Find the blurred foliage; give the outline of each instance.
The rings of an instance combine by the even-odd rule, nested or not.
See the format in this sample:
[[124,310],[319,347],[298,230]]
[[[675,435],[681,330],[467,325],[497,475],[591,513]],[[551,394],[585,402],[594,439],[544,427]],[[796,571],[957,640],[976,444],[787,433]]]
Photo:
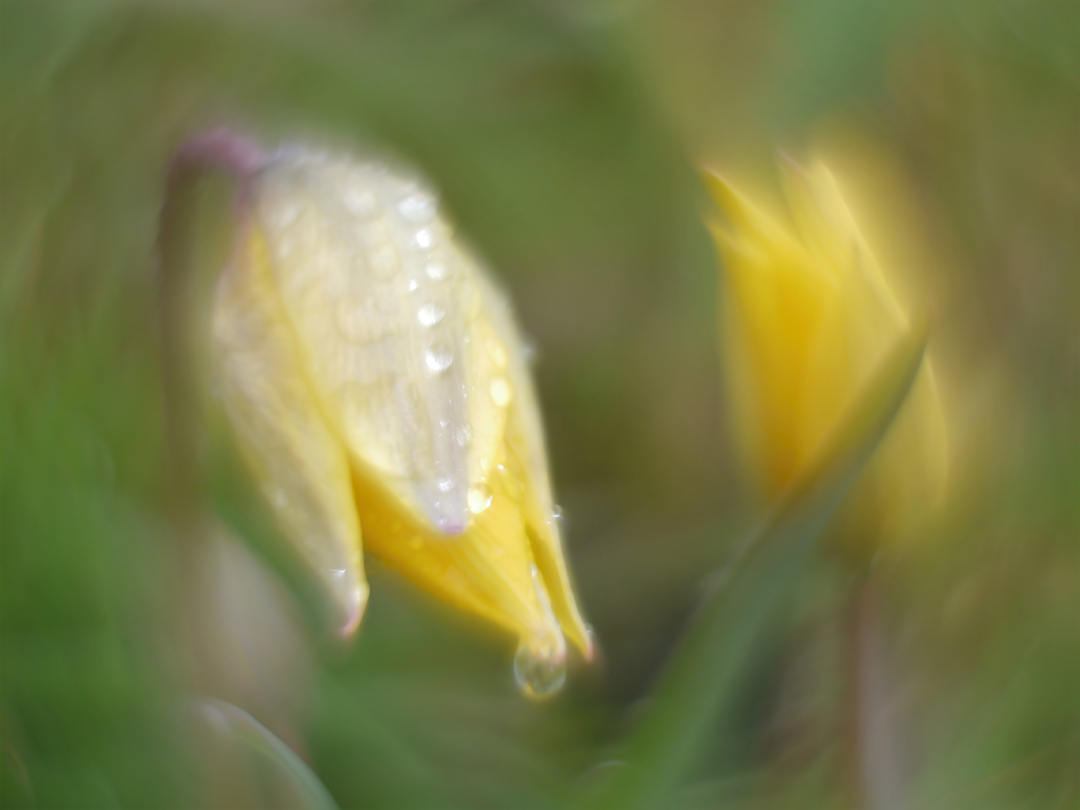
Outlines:
[[[199,755],[192,685],[210,694],[222,683],[189,660],[185,612],[196,562],[173,518],[153,252],[169,154],[193,131],[227,122],[272,144],[291,139],[360,143],[401,155],[434,179],[459,225],[497,269],[538,349],[536,370],[578,591],[604,649],[604,667],[572,671],[565,693],[541,705],[518,696],[511,673],[512,642],[450,614],[374,563],[371,604],[357,643],[346,649],[329,642],[240,479],[211,484],[219,516],[258,553],[231,557],[264,597],[294,612],[309,641],[285,649],[307,665],[288,710],[273,718],[260,710],[277,670],[237,677],[227,696],[306,762],[340,807],[556,807],[603,780],[701,594],[701,583],[761,515],[730,462],[715,338],[716,265],[703,227],[693,163],[701,160],[746,177],[770,173],[777,147],[798,153],[815,142],[886,144],[893,169],[917,201],[914,227],[932,244],[933,349],[946,395],[956,404],[952,500],[929,537],[877,565],[882,627],[905,755],[896,765],[914,808],[1066,808],[1080,806],[1080,353],[1075,307],[1080,298],[1080,6],[1069,0],[907,1],[496,0],[141,2],[0,0],[0,805],[7,807],[202,807],[214,786]],[[852,574],[822,557],[800,568],[785,618],[764,629],[742,675],[724,683],[735,716],[706,730],[668,807],[835,807],[845,794],[843,620]],[[227,788],[256,806],[260,792],[240,783]]]

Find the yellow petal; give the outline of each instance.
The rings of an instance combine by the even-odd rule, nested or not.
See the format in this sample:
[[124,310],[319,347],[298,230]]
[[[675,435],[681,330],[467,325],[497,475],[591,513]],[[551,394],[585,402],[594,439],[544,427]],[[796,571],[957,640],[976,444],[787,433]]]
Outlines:
[[234,427],[237,440],[286,535],[332,597],[340,613],[343,632],[350,633],[360,621],[368,595],[360,548],[360,530],[353,505],[349,462],[344,449],[325,418],[306,378],[306,371],[278,291],[272,279],[266,245],[260,231],[249,222],[242,224],[234,257],[218,281],[213,314],[213,333],[216,386]]
[[[525,354],[524,346],[507,300],[480,273],[478,280],[484,306],[496,338],[487,343],[487,354],[496,359],[496,371],[501,372],[488,384],[502,386],[504,378],[512,396],[506,428],[506,442],[508,462],[523,482],[522,507],[534,560],[544,580],[554,613],[567,637],[588,660],[594,653],[591,634],[578,608],[563,551],[561,533],[552,493],[540,409]],[[489,392],[495,400],[499,388]],[[501,369],[504,352],[506,357],[505,370]]]
[[461,259],[443,222],[436,215],[432,192],[376,164],[305,157],[272,163],[259,183],[257,212],[271,248],[273,272],[315,390],[332,425],[346,443],[355,465],[381,480],[403,505],[422,513],[443,532],[458,534],[467,526],[468,452],[447,426],[467,424],[464,352],[465,320]]

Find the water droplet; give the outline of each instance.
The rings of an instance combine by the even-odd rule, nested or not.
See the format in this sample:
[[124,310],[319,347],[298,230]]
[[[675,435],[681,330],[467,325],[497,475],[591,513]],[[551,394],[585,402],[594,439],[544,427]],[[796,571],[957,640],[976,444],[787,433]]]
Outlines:
[[419,288],[419,281],[415,279],[410,279],[408,283],[408,291],[414,291]]
[[466,447],[471,441],[473,437],[472,427],[466,424],[459,427],[455,433],[455,438],[460,447]]
[[450,349],[443,344],[435,344],[426,351],[424,359],[426,366],[430,374],[437,374],[446,371],[451,365],[453,361],[453,355]]
[[370,257],[370,261],[373,272],[376,276],[385,278],[393,275],[398,268],[398,257],[396,252],[391,246],[384,246],[373,251]]
[[467,495],[467,501],[469,510],[474,514],[478,514],[484,511],[491,505],[493,497],[489,489],[484,484],[480,484],[469,489]]
[[437,488],[443,493],[451,491],[456,487],[454,481],[450,478],[441,478],[436,483]]
[[431,196],[422,192],[417,192],[406,197],[400,201],[397,207],[401,216],[409,221],[421,224],[430,220],[435,216],[437,208],[436,200]]
[[445,309],[434,303],[428,303],[420,308],[418,315],[420,322],[427,327],[432,327],[439,323],[445,315]]
[[449,267],[444,261],[438,260],[431,260],[425,267],[425,272],[427,276],[433,280],[441,280],[447,277],[449,273]]
[[514,675],[520,689],[529,697],[542,698],[551,696],[564,685],[566,677],[566,649],[561,634],[556,632],[538,640],[525,641],[519,647],[514,660]]
[[510,385],[505,377],[497,377],[492,379],[489,385],[489,393],[494,404],[498,407],[505,407],[510,401],[512,397],[512,390]]
[[355,216],[364,218],[374,216],[378,211],[379,206],[378,201],[374,194],[369,191],[354,188],[347,190],[343,198],[343,203],[348,210]]
[[428,249],[434,244],[435,236],[433,232],[429,229],[421,229],[416,232],[412,238],[412,242],[414,246],[424,249]]
[[486,348],[489,356],[498,368],[505,368],[508,359],[505,348],[501,342],[495,338],[491,338],[486,343]]
[[563,510],[560,505],[554,504],[552,507],[552,517],[556,519],[561,519],[563,516]]

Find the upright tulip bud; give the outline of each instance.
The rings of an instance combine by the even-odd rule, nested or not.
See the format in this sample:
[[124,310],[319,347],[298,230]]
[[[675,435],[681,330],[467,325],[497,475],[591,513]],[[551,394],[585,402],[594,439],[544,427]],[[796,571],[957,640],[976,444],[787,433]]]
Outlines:
[[538,405],[508,302],[442,218],[435,193],[417,177],[377,161],[319,154],[297,149],[274,155],[247,185],[234,256],[218,282],[212,320],[217,384],[240,445],[282,528],[340,606],[345,634],[357,627],[368,596],[360,543],[430,593],[513,632],[521,641],[516,670],[525,691],[541,694],[562,683],[568,638],[588,658],[592,646],[570,585],[553,506]]
[[[908,329],[908,321],[828,170],[820,164],[807,173],[789,166],[784,179],[787,210],[781,218],[766,215],[716,174],[705,176],[710,192],[726,221],[712,224],[724,271],[721,307],[722,337],[734,422],[748,462],[767,492],[775,495],[797,477],[822,448],[861,389],[898,338]],[[846,533],[854,549],[867,552],[910,532],[943,487],[946,459],[944,423],[931,368],[925,361],[912,391],[851,498]]]

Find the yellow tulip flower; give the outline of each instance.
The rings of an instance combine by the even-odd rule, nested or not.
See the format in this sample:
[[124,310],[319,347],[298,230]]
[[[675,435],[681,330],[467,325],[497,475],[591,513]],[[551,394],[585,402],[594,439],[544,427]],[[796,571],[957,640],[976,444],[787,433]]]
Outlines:
[[218,281],[212,319],[217,386],[241,448],[284,531],[336,599],[346,635],[358,625],[368,596],[360,543],[430,593],[505,628],[521,639],[515,668],[524,689],[539,694],[557,687],[563,678],[567,639],[589,658],[593,649],[569,580],[553,505],[538,406],[509,302],[450,231],[433,192],[419,180],[381,162],[292,150],[276,154],[248,185],[235,255]]
[[[908,328],[908,320],[828,169],[820,164],[806,172],[788,165],[783,178],[787,212],[771,217],[715,174],[706,174],[708,189],[726,221],[711,223],[724,271],[720,310],[723,348],[734,424],[747,461],[768,494],[776,495],[801,474],[839,425],[839,421],[890,348]],[[906,401],[851,498],[845,531],[853,546],[870,550],[909,534],[942,490],[946,465],[946,444],[943,417],[931,367],[926,361]]]

